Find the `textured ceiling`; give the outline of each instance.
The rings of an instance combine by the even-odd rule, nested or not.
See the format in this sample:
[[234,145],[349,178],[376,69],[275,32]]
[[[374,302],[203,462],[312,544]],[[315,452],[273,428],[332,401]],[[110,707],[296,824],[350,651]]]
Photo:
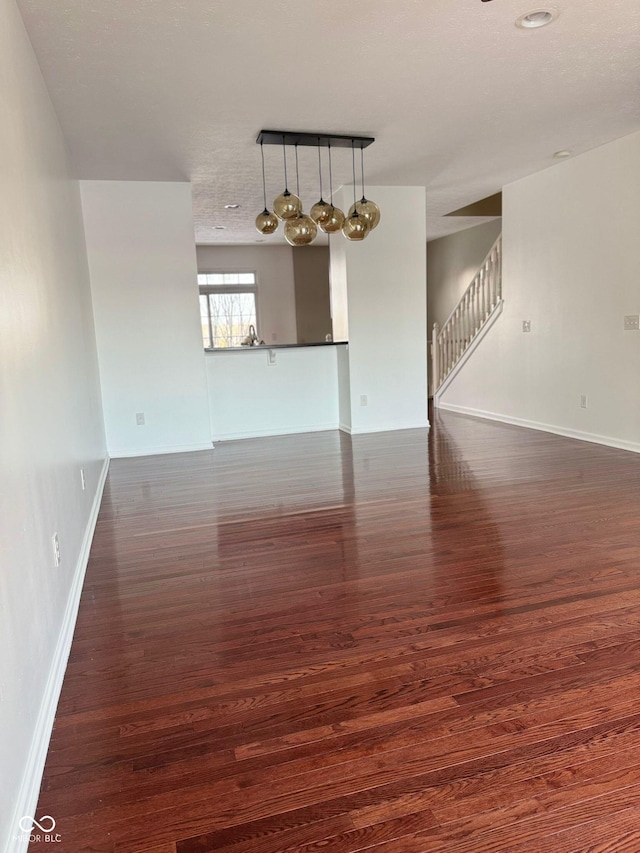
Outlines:
[[[640,128],[640,3],[636,0],[557,0],[558,20],[539,30],[518,30],[513,23],[519,15],[545,4],[537,0],[370,0],[366,2],[265,0],[17,0],[69,144],[77,176],[88,179],[192,181],[197,242],[213,243],[255,242],[254,217],[263,208],[257,133],[262,127],[372,135],[378,140],[365,154],[369,184],[426,186],[430,239],[485,220],[442,219],[442,215],[495,192],[506,183],[554,164],[553,152],[568,148],[577,154]],[[300,149],[302,194],[307,207],[318,198],[315,151]],[[269,202],[282,188],[281,151],[266,147]],[[350,181],[350,152],[341,151],[334,159],[334,186]],[[224,210],[226,203],[240,203],[237,211]]]

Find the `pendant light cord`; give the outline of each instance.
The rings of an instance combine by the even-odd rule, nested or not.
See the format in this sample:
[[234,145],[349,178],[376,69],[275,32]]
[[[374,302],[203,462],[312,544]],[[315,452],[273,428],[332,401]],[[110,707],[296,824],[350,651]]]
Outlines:
[[297,193],[299,199],[300,197],[299,173],[298,158],[298,143],[296,143],[295,148],[296,175],[297,187]]
[[263,186],[264,206],[264,210],[267,211],[266,187],[265,172],[265,166],[263,146],[262,140],[260,143],[262,163],[262,174]]
[[286,149],[285,136],[284,133],[282,138],[283,142],[283,159],[284,165],[285,187],[285,194],[289,193],[288,192],[288,185],[287,170],[286,153]]
[[364,166],[364,159],[363,148],[361,145],[361,167],[362,189],[362,202],[366,202],[365,193],[365,189]]
[[331,147],[331,142],[329,139],[328,144],[329,166],[330,193],[330,202],[333,207],[333,200],[332,177],[332,170]]
[[358,216],[357,206],[356,191],[356,184],[355,161],[355,148],[354,141],[352,138],[352,160],[353,180],[354,202],[354,216]]
[[320,137],[318,137],[318,160],[319,172],[320,194],[320,202],[324,201],[322,195],[323,191],[322,184],[322,179],[321,158],[320,141]]

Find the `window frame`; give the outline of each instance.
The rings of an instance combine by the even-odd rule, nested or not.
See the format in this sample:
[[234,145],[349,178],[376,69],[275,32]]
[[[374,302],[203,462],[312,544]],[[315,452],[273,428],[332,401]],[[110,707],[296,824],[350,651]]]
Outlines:
[[[203,295],[229,293],[253,293],[255,301],[256,333],[257,335],[260,321],[259,306],[258,276],[256,269],[233,269],[223,268],[211,269],[198,269],[197,275],[198,295]],[[254,280],[253,284],[223,284],[219,285],[207,284],[200,285],[199,277],[205,275],[253,275]],[[210,309],[208,313],[209,329],[209,340],[213,343],[213,331],[211,313]],[[217,347],[213,346],[204,346],[204,351],[209,352],[223,350],[230,347]]]

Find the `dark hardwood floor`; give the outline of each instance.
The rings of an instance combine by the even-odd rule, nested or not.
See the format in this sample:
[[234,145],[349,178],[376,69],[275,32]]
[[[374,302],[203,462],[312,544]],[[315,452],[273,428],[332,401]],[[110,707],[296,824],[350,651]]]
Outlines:
[[350,853],[367,849],[373,853],[638,853],[640,846],[640,457],[631,453],[451,414],[440,414],[431,429],[355,437],[326,433],[226,443],[209,452],[113,461],[100,515],[37,813],[54,816],[64,853]]

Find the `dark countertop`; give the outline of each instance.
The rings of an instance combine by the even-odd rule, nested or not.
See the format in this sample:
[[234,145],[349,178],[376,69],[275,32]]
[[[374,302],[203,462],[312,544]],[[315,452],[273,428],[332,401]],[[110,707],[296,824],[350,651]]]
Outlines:
[[223,347],[212,349],[205,349],[205,353],[209,354],[226,353],[232,352],[251,351],[255,352],[262,350],[279,349],[300,348],[324,346],[335,346],[348,344],[348,341],[334,341],[330,342],[321,342],[297,344],[266,344],[254,346],[227,347]]

